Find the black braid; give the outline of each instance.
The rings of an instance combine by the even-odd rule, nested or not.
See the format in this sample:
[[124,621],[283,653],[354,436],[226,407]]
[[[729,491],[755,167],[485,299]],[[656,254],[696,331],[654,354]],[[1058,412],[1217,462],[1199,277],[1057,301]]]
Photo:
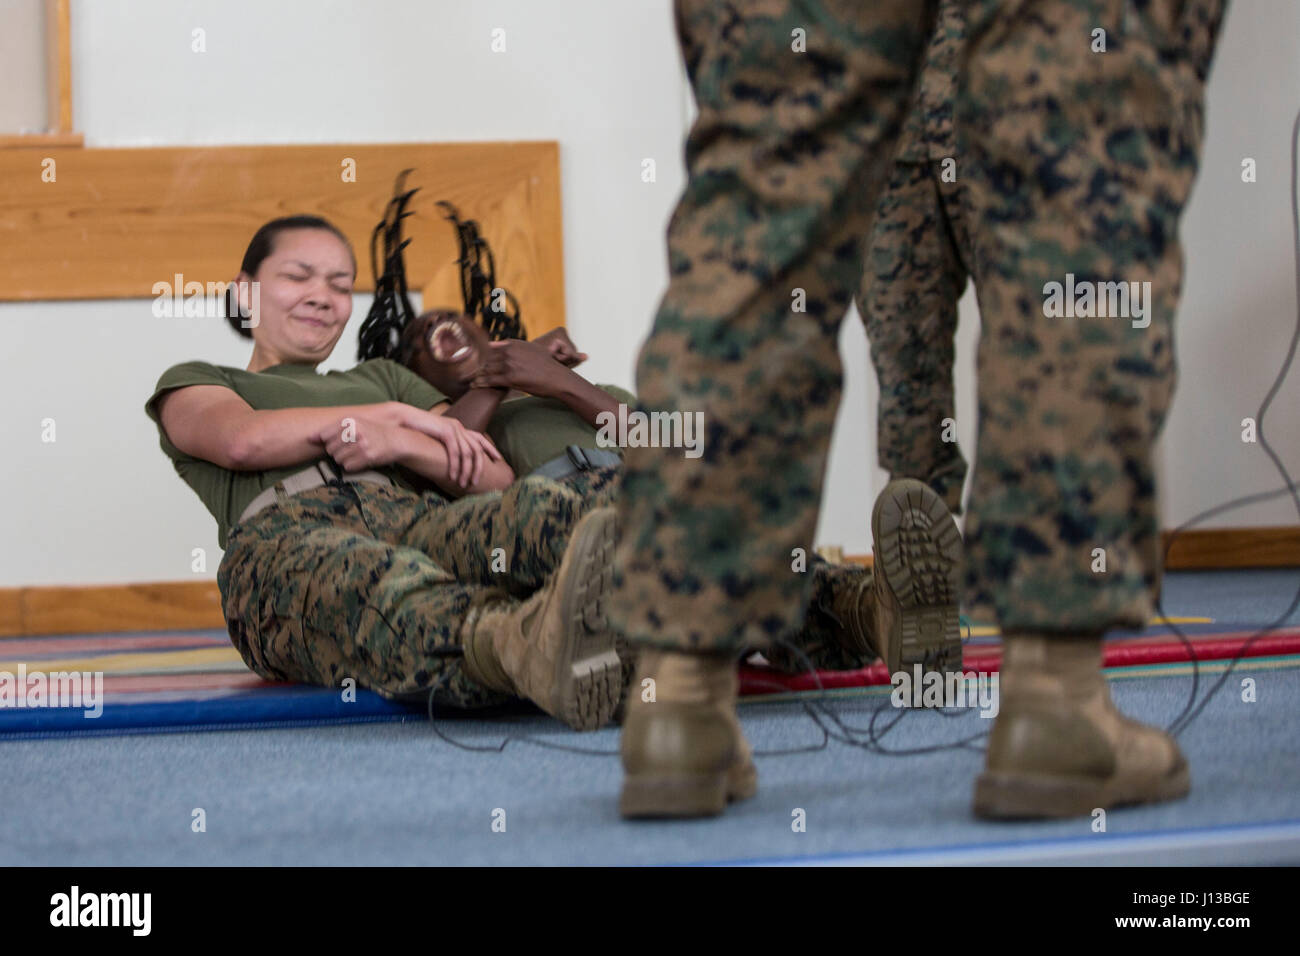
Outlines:
[[443,208],[457,233],[462,292],[465,313],[483,327],[491,340],[526,339],[518,302],[511,292],[496,285],[494,257],[486,240],[479,235],[478,224],[475,220],[462,221],[455,207],[449,202],[441,201],[436,204]]
[[[404,340],[404,332],[416,314],[409,301],[403,251],[411,240],[402,238],[401,221],[413,214],[405,210],[418,189],[404,190],[409,169],[399,174],[395,184],[394,195],[371,237],[371,265],[375,283],[374,301],[359,331],[358,360],[389,358],[406,364],[412,346]],[[496,285],[494,257],[486,240],[479,235],[476,220],[462,221],[455,207],[445,200],[437,204],[445,210],[457,233],[464,313],[483,327],[491,340],[526,339],[518,301],[511,292]],[[382,235],[384,252],[382,274],[379,268],[377,245]]]
[[[405,210],[418,189],[405,190],[405,180],[411,169],[399,173],[395,184],[394,195],[386,208],[384,216],[372,233],[370,250],[372,274],[375,280],[374,301],[359,331],[358,361],[385,357],[404,362],[403,333],[416,314],[409,300],[403,253],[410,240],[402,240],[402,220],[413,214]],[[377,255],[377,246],[382,235],[383,242],[383,270],[381,275]]]

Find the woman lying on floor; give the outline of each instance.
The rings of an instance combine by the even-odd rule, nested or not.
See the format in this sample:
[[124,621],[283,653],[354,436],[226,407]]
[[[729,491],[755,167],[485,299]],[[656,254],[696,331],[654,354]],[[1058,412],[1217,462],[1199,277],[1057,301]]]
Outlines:
[[614,530],[612,508],[590,508],[588,497],[540,476],[519,480],[487,438],[456,420],[457,404],[403,366],[388,360],[367,361],[346,372],[317,373],[316,366],[329,357],[351,314],[356,260],[345,237],[326,220],[293,216],[266,224],[252,239],[234,288],[241,311],[250,314],[256,286],[260,303],[250,323],[232,314],[231,325],[255,346],[245,371],[198,361],[176,365],[163,374],[145,410],[159,427],[161,448],[215,517],[224,554],[217,576],[229,634],[248,666],[263,678],[338,687],[345,678],[390,697],[472,709],[524,696],[575,729],[594,729],[610,720],[620,692],[620,663],[603,615]]

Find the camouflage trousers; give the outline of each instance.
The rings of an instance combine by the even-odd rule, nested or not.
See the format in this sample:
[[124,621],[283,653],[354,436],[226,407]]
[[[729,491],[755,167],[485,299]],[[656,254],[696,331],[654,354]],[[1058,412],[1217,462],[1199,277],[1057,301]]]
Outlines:
[[879,388],[877,443],[879,464],[895,478],[910,477],[924,481],[946,500],[954,514],[961,513],[961,494],[968,466],[955,437],[954,365],[957,306],[968,281],[971,259],[964,184],[946,177],[942,161],[912,162],[896,161],[875,210],[867,240],[861,284],[855,301],[866,330]]
[[232,528],[217,576],[229,635],[249,668],[265,679],[338,687],[346,677],[387,697],[424,701],[432,691],[435,704],[467,708],[500,704],[507,699],[472,682],[462,671],[462,625],[472,605],[487,600],[521,600],[536,591],[559,566],[573,526],[588,509],[610,503],[612,476],[589,473],[568,483],[526,477],[501,492],[466,497],[450,502],[435,494],[417,494],[398,487],[356,482],[328,485],[286,498]]
[[[394,486],[357,483],[326,485],[282,500],[232,529],[217,576],[229,635],[247,665],[263,679],[337,687],[347,678],[387,697],[424,704],[431,692],[435,705],[465,708],[492,706],[509,699],[472,682],[462,671],[462,626],[471,607],[484,600],[522,600],[540,588],[559,565],[574,525],[590,509],[610,504],[618,489],[618,469],[586,471],[557,482],[529,476],[502,492],[472,496],[449,502],[435,494],[419,495]],[[833,589],[861,579],[858,569],[835,570],[821,562],[814,565],[818,583],[809,625],[791,638],[822,667],[857,667],[863,664],[841,649],[831,608]],[[805,667],[798,655],[788,651],[773,662],[795,671]]]
[[[1182,277],[1178,225],[1196,172],[1202,135],[1204,86],[1223,5],[1215,0],[970,0],[956,111],[959,177],[967,187],[982,331],[978,358],[979,430],[966,530],[968,606],[994,615],[1004,629],[1058,633],[1141,626],[1150,618],[1160,565],[1152,447],[1168,408],[1174,382],[1172,323]],[[814,535],[841,381],[836,334],[862,270],[862,242],[889,171],[934,7],[909,0],[714,3],[678,0],[677,30],[700,112],[686,142],[687,185],[668,227],[670,282],[636,366],[640,410],[703,414],[707,439],[700,459],[667,447],[627,449],[613,614],[630,642],[719,651],[796,631],[807,604],[810,579],[790,571],[790,554]],[[1138,283],[1144,315],[1049,316],[1049,283]],[[1098,27],[1107,33],[1105,52],[1093,52]],[[807,49],[790,42],[802,28]]]

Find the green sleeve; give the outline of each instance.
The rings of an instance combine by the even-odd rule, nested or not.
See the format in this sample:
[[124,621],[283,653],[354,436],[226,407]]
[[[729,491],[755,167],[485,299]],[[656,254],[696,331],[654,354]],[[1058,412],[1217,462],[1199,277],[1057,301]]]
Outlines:
[[187,457],[170,443],[163,427],[157,407],[158,400],[166,393],[174,389],[195,385],[216,385],[233,389],[233,385],[226,373],[213,364],[200,361],[190,361],[173,366],[163,373],[159,379],[153,393],[145,405],[145,413],[157,424],[162,448],[170,458]]
[[637,404],[636,396],[631,392],[618,386],[601,384],[597,386],[619,402],[627,406],[630,411],[635,409]]
[[442,402],[448,401],[447,397],[417,374],[401,364],[389,359],[377,359],[362,364],[366,366],[376,366],[375,370],[379,372],[393,399],[427,410]]

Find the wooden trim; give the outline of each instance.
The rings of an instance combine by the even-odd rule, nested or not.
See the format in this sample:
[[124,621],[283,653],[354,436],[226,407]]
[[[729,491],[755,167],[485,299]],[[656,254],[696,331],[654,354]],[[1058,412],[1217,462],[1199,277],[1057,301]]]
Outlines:
[[142,317],[152,317],[161,287],[172,288],[176,274],[204,289],[232,280],[249,239],[269,219],[295,213],[314,213],[328,218],[351,239],[359,261],[358,292],[374,289],[369,266],[369,239],[389,200],[396,175],[406,167],[414,170],[407,185],[418,188],[404,232],[412,241],[405,257],[410,288],[436,291],[431,304],[460,304],[456,235],[434,204],[443,198],[455,204],[463,216],[477,220],[495,255],[498,281],[518,298],[529,334],[565,323],[559,156],[555,142],[437,143],[99,149],[50,149],[58,181],[44,181],[40,160],[28,151],[0,151],[0,178],[7,190],[0,207],[0,233],[23,236],[0,257],[0,301],[119,299],[155,300],[142,306]]
[[0,135],[0,149],[27,148],[82,148],[84,144],[84,134],[78,133],[44,133],[42,134],[24,134]]
[[87,586],[41,586],[0,590],[0,636],[221,628],[225,628],[216,581],[146,583],[144,584]]
[[1207,529],[1194,529],[1175,533],[1171,531],[1162,532],[1162,547],[1166,555],[1165,566],[1167,570],[1185,570],[1284,567],[1300,567],[1300,526]]
[[15,636],[21,636],[28,633],[24,626],[22,610],[22,588],[11,588],[9,589],[0,589],[0,637]]
[[[1188,530],[1181,532],[1165,531],[1160,535],[1165,570],[1212,570],[1246,568],[1300,567],[1300,526]],[[872,567],[872,555],[848,555],[845,561]]]
[[[1300,526],[1189,530],[1178,533],[1164,531],[1161,535],[1162,552],[1165,556],[1165,570],[1212,570],[1246,568],[1300,567]],[[844,561],[872,567],[872,555],[847,555]]]
[[[214,581],[179,582],[126,585],[35,587],[0,589],[0,637],[46,634],[225,628],[218,590]],[[1300,567],[1300,527],[1212,529],[1180,533],[1166,565],[1168,570],[1196,570],[1265,567]],[[871,567],[871,555],[845,555],[845,562]],[[1162,533],[1166,541],[1172,532]]]
[[47,118],[48,128],[51,133],[70,133],[72,129],[72,103],[69,0],[46,0],[47,72]]

